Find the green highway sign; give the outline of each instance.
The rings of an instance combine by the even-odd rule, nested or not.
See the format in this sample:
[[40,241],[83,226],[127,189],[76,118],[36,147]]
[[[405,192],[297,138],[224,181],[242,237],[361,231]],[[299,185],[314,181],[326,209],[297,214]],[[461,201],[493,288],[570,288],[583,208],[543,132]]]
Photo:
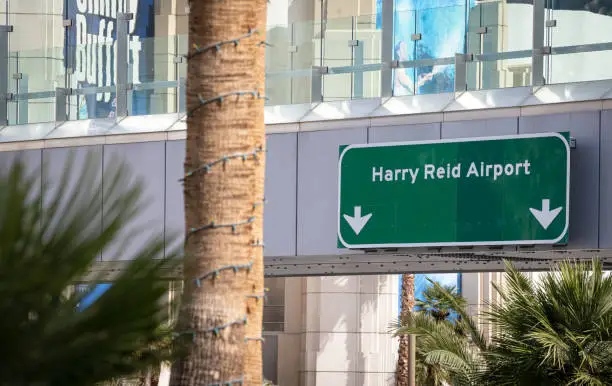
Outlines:
[[342,247],[356,249],[405,247],[554,244],[567,242],[569,219],[569,192],[570,150],[567,133],[545,133],[538,134],[395,143],[352,145],[340,148],[338,187],[339,193],[338,238]]

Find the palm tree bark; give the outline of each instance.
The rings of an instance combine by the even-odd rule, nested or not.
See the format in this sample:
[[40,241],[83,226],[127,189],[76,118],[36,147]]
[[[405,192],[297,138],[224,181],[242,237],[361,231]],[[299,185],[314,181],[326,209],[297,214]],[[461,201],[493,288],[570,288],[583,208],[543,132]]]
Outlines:
[[[398,360],[396,370],[396,386],[410,386],[410,381],[409,376],[411,375],[409,370],[410,358],[410,348],[409,335],[403,334],[399,336],[399,341]],[[415,303],[414,292],[414,275],[410,274],[403,274],[402,277],[401,310],[400,317],[401,320],[405,319],[413,309]]]
[[176,330],[187,349],[186,355],[173,364],[170,384],[174,386],[198,386],[212,384],[262,385],[261,335],[263,302],[259,297],[263,292],[263,231],[262,214],[265,131],[263,116],[263,100],[257,92],[264,93],[265,70],[264,51],[266,0],[202,1],[191,1],[189,20],[189,46],[192,50],[188,61],[187,100],[188,109],[184,191],[187,236],[185,244],[184,275],[184,291]]

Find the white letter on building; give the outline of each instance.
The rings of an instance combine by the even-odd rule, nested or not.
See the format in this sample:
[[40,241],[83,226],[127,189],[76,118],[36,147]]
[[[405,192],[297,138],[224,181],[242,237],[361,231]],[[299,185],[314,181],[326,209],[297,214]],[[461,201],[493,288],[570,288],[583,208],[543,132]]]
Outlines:
[[77,4],[76,2],[78,12],[81,13],[86,13],[87,11],[87,0],[77,0]]
[[86,80],[86,67],[87,61],[86,52],[85,48],[87,43],[86,39],[87,33],[87,28],[86,19],[84,15],[80,14],[76,14],[76,27],[75,66],[74,72],[78,82],[82,82]]
[[139,36],[132,36],[129,43],[129,49],[131,53],[132,57],[132,84],[140,84],[139,63],[140,53],[142,49],[142,44],[139,39]]

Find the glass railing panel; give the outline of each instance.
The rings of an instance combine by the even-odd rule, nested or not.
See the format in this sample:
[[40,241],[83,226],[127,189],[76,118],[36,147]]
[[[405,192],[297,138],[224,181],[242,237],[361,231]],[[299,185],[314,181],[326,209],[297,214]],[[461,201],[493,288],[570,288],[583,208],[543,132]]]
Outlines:
[[298,50],[292,54],[292,70],[310,69],[314,66],[322,66],[323,50],[323,24],[320,20],[308,21],[294,22],[292,28],[293,44]]
[[54,94],[57,87],[65,87],[66,79],[64,53],[62,48],[45,48],[47,49],[15,51],[9,53],[8,70],[8,91],[15,96],[8,103],[9,124],[18,124],[50,122],[55,120],[55,103]]
[[467,82],[467,89],[472,90],[495,89],[513,87],[523,87],[532,85],[531,62],[531,55],[519,54],[515,56],[525,56],[523,57],[504,59],[496,59],[485,56],[480,61],[476,55],[476,60],[467,63],[467,69],[468,73]]
[[552,55],[545,56],[545,77],[548,83],[564,83],[588,81],[592,81],[612,78],[612,68],[609,64],[612,57],[612,12],[600,2],[592,1],[582,8],[567,2],[551,1],[550,8],[547,12],[546,23],[548,43],[552,48]]
[[359,44],[353,47],[353,65],[355,68],[353,75],[353,80],[352,99],[380,97],[380,70],[370,71],[368,67],[381,64],[381,54],[382,30],[377,25],[377,20],[376,15],[363,15],[355,18],[355,39]]
[[[427,63],[423,65],[419,64],[414,66],[394,69],[393,74],[394,81],[393,86],[393,96],[406,96],[422,94],[430,94],[452,92],[454,89],[454,64],[452,64],[452,59],[439,59],[435,60],[438,64]],[[431,81],[436,77],[440,78],[435,81]]]
[[188,35],[177,35],[177,56],[180,57],[178,65],[178,79],[186,79],[187,75],[187,60],[185,57],[189,52],[189,42]]
[[[354,17],[347,18],[331,19],[324,23],[323,40],[323,66],[330,67],[347,67],[353,65],[353,46],[355,39]],[[352,93],[352,72],[323,77],[323,97],[324,101],[345,100],[351,99]]]
[[133,88],[128,94],[128,109],[129,115],[141,115],[174,113],[178,112],[179,99],[178,94],[179,66],[179,38],[175,36],[159,36],[151,38],[146,38],[130,43],[128,74],[128,82],[132,84]]
[[491,89],[526,86],[531,84],[531,53],[533,36],[531,27],[533,18],[533,5],[526,0],[519,3],[514,3],[503,0],[476,4],[468,9],[468,15],[467,52],[474,55],[474,61],[467,63],[467,90]]
[[[421,38],[415,42],[415,60],[454,58],[455,54],[465,52],[465,41],[466,27],[465,18],[466,8],[465,4],[418,10],[416,12],[416,31],[421,34]],[[413,75],[416,94],[450,92],[454,90],[454,64],[435,64],[430,66],[419,66]]]
[[294,45],[293,24],[267,26],[266,40],[270,45],[265,47],[266,57],[266,73],[273,76],[266,76],[266,87],[267,105],[277,105],[290,104],[292,99],[292,81],[291,72],[293,68],[293,55],[299,48]]
[[311,100],[312,67],[321,66],[321,22],[305,21],[279,26],[268,26],[267,41],[270,45],[266,49],[266,95],[268,99],[265,105],[281,105],[307,103]]
[[66,87],[73,90],[67,105],[67,112],[69,119],[76,120],[116,117],[116,78],[117,74],[116,49],[116,43],[111,39],[106,39],[101,42],[94,44],[87,43],[83,45],[82,41],[73,37],[74,31],[69,31],[68,42],[65,51],[67,72]]
[[403,96],[423,94],[444,93],[454,91],[454,79],[455,75],[454,56],[449,58],[429,59],[424,59],[412,62],[406,62],[398,68],[393,70],[393,96]]
[[291,85],[291,103],[296,104],[307,103],[311,102],[312,86],[312,78],[311,71],[313,67],[322,67],[323,47],[322,31],[323,25],[319,19],[313,21],[303,21],[293,23],[293,45],[296,51],[292,53],[292,70],[294,74]]
[[612,79],[612,66],[609,65],[612,63],[612,51],[608,50],[603,51],[556,54],[553,47],[553,55],[548,56],[547,65],[544,72],[547,83],[551,84],[580,82]]
[[574,2],[554,0],[548,0],[547,5],[549,9],[546,14],[547,27],[550,37],[550,46],[557,47],[598,43],[609,43],[612,39],[612,10],[603,1],[578,2]]
[[62,47],[64,43],[64,31],[63,22],[64,0],[11,0],[0,4],[0,12],[4,12],[0,16],[0,24],[5,24],[13,26],[13,31],[8,34],[9,42],[9,49],[13,52],[44,52],[47,50],[51,50],[56,47]]
[[91,86],[85,85],[73,90],[71,95],[67,99],[67,104],[66,111],[69,120],[102,119],[105,118],[115,118],[117,113],[116,107],[116,94],[114,86],[103,87]]
[[467,53],[484,54],[525,50],[532,49],[533,35],[532,31],[533,9],[533,0],[522,0],[518,2],[507,2],[507,0],[486,1],[478,4],[473,3],[468,7]]
[[[413,10],[405,10],[405,6],[397,0],[396,5],[396,9],[394,14],[393,59],[399,62],[413,61],[416,60],[416,45],[417,31],[416,12]],[[393,71],[393,81],[392,88],[394,96],[414,95],[415,85],[414,68],[398,68]]]

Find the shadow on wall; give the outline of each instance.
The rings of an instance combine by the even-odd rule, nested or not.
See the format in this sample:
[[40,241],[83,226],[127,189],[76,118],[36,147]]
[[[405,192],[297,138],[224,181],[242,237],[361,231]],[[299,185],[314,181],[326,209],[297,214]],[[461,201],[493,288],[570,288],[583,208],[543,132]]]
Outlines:
[[320,335],[310,342],[316,347],[309,347],[306,341],[306,356],[310,350],[314,351],[314,365],[316,373],[310,375],[316,378],[316,384],[331,384],[339,386],[366,386],[392,384],[396,358],[397,346],[388,332],[388,324],[393,317],[389,313],[396,312],[397,296],[395,284],[396,275],[371,275],[367,276],[349,276],[320,278],[321,292],[325,292],[327,296],[320,296],[318,308],[308,307],[310,321],[316,321],[318,325],[306,326],[308,330],[320,330]]

